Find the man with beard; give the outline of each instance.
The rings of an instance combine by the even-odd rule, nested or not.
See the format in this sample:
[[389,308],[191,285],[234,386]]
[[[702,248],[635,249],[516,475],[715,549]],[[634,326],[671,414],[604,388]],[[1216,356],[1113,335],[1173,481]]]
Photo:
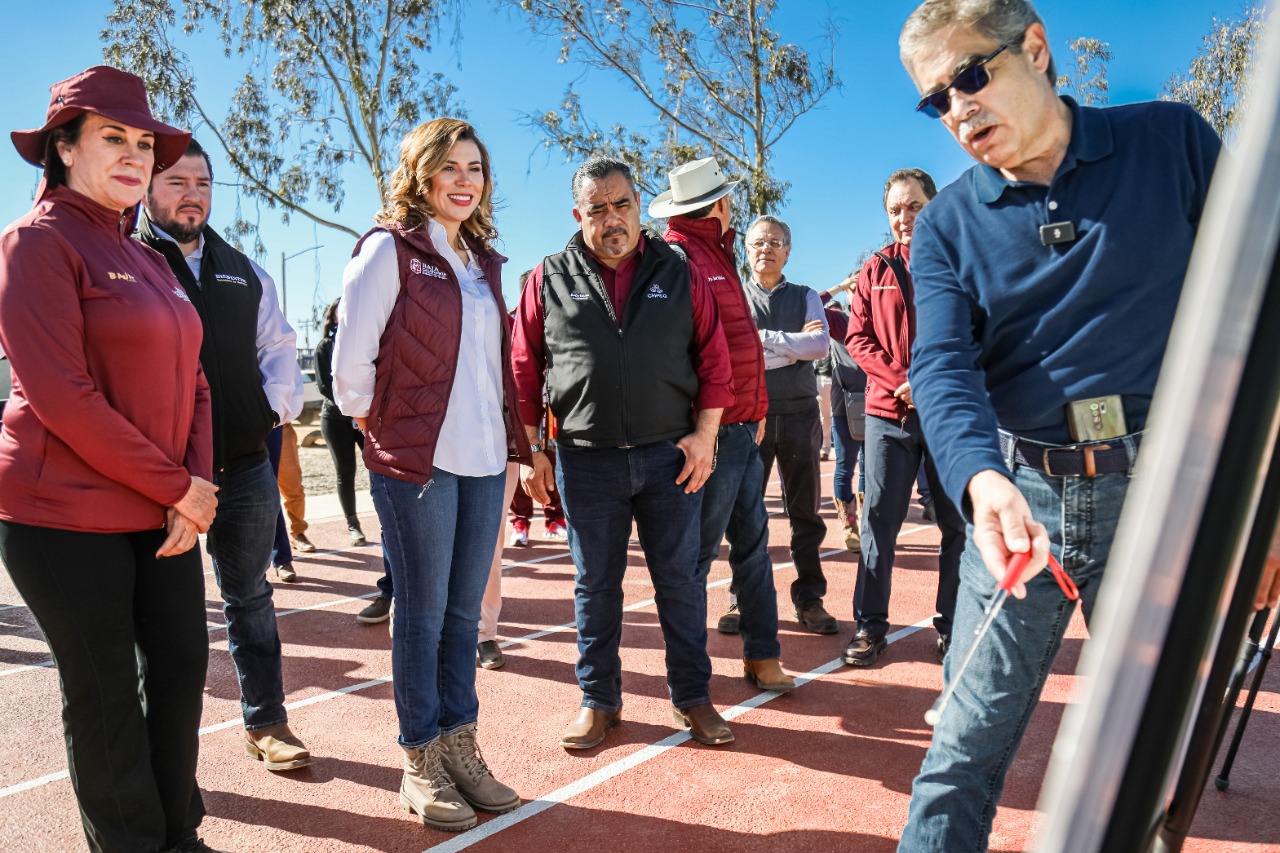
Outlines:
[[289,728],[284,703],[281,655],[271,585],[266,578],[280,505],[277,482],[268,457],[266,438],[274,426],[291,421],[302,408],[302,377],[296,361],[296,336],[280,311],[272,279],[261,267],[225,242],[208,224],[211,205],[212,168],[208,156],[194,138],[180,163],[158,176],[148,189],[138,227],[138,239],[162,253],[201,318],[204,334],[200,360],[211,389],[214,436],[214,484],[220,488],[218,512],[206,539],[224,604],[230,654],[237,670],[245,732],[244,750],[271,770],[290,770],[311,764],[310,753]]

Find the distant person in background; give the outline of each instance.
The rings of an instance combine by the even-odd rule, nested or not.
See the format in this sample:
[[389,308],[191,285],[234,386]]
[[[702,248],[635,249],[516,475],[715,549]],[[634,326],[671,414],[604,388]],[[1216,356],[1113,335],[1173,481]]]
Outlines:
[[281,424],[281,453],[277,476],[284,510],[288,523],[289,544],[300,553],[313,553],[316,549],[304,532],[309,528],[305,516],[305,492],[298,450],[299,442],[292,421]]
[[845,651],[844,662],[854,666],[871,666],[887,648],[888,618],[896,542],[908,509],[918,471],[923,467],[927,478],[938,486],[934,491],[942,537],[938,555],[939,577],[934,625],[938,633],[936,649],[941,660],[951,643],[960,558],[965,542],[964,520],[938,484],[929,444],[922,430],[907,374],[912,359],[911,346],[915,335],[914,296],[909,268],[916,217],[937,193],[933,178],[920,169],[898,169],[887,178],[882,199],[894,243],[873,254],[863,265],[852,293],[847,348],[866,376],[866,432],[864,446],[867,487],[862,517],[861,554],[854,597],[855,633]]
[[13,387],[0,432],[0,557],[49,646],[61,688],[63,729],[70,777],[90,851],[212,851],[195,835],[205,812],[196,781],[200,721],[208,655],[203,572],[197,537],[214,521],[217,488],[211,484],[213,456],[209,390],[200,367],[201,322],[161,256],[128,238],[148,182],[183,158],[189,134],[152,119],[142,79],[99,65],[53,86],[44,127],[11,133],[22,159],[45,169],[36,206],[0,235],[0,345],[11,360]]
[[[292,548],[283,506],[278,506],[274,529],[271,563],[278,580],[285,583],[295,583],[298,575],[294,569]],[[266,441],[272,471],[278,482],[282,465],[281,461],[284,454],[284,427],[277,427],[271,431]]]
[[836,633],[838,624],[822,603],[827,585],[819,555],[826,528],[819,511],[821,490],[819,455],[821,436],[817,381],[812,362],[828,355],[828,330],[819,295],[808,287],[788,281],[783,273],[791,251],[791,228],[777,217],[759,216],[747,230],[746,245],[751,280],[743,285],[764,350],[768,408],[760,450],[766,484],[776,459],[782,485],[782,495],[791,530],[790,549],[797,576],[789,588],[795,616],[806,629],[819,634]]
[[[503,562],[503,538],[500,534],[496,540],[488,578],[481,606],[476,649],[476,664],[485,669],[499,669],[505,664],[505,657],[498,641],[497,631],[502,604],[501,573]],[[507,466],[504,494],[504,506],[511,506],[513,494],[519,490],[519,465],[509,462]]]
[[274,428],[293,419],[302,407],[302,376],[297,363],[296,336],[281,312],[273,280],[265,270],[229,244],[208,224],[211,210],[212,165],[203,148],[193,139],[181,160],[150,183],[135,238],[161,253],[200,317],[204,331],[201,360],[210,385],[214,433],[214,483],[221,488],[219,511],[206,539],[224,605],[230,654],[236,668],[245,731],[243,749],[272,772],[307,767],[311,753],[289,727],[272,585],[267,580],[276,523],[281,510],[277,480],[271,466],[265,441]]
[[448,831],[466,830],[477,823],[475,809],[502,814],[520,805],[520,795],[494,778],[478,748],[475,660],[482,600],[502,522],[507,460],[529,461],[528,444],[518,418],[511,364],[510,329],[501,290],[502,256],[495,253],[490,158],[471,124],[447,117],[423,123],[406,135],[377,226],[361,238],[346,269],[333,360],[334,389],[339,407],[365,432],[364,457],[394,579],[393,677],[400,745],[406,753],[399,802],[432,827]]
[[[362,547],[368,544],[357,515],[355,486],[357,469],[355,449],[364,445],[363,433],[358,429],[353,419],[342,413],[334,399],[332,360],[338,324],[339,297],[326,308],[320,342],[316,345],[315,356],[317,387],[323,399],[320,422],[321,433],[334,464],[339,504],[347,523],[351,546]],[[393,593],[393,582],[385,545],[382,549],[383,573],[377,581],[379,596],[357,614],[356,620],[364,624],[377,624],[389,620]]]
[[[852,551],[859,550],[861,500],[864,489],[862,459],[865,430],[865,394],[866,376],[857,365],[845,346],[849,319],[845,305],[833,298],[834,294],[851,289],[856,279],[855,273],[839,284],[821,294],[829,331],[829,355],[825,360],[832,378],[830,390],[832,413],[831,439],[835,450],[835,466],[833,472],[833,497],[837,518],[841,523],[845,547]],[[862,405],[851,412],[850,402],[862,401]],[[855,490],[855,470],[859,479]]]

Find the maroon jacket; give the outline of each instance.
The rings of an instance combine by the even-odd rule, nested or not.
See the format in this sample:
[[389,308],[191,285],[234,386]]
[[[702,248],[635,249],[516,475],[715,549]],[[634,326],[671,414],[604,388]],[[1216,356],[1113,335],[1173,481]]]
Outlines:
[[189,491],[192,474],[212,480],[212,438],[209,390],[200,367],[201,322],[162,255],[132,239],[133,212],[123,216],[67,188],[48,190],[29,213],[10,225],[0,237],[0,345],[11,361],[13,386],[0,433],[0,518],[18,523],[87,532],[120,533],[164,527],[166,511]]
[[712,217],[698,219],[676,216],[669,219],[663,238],[669,243],[678,244],[687,253],[692,279],[703,281],[715,297],[731,363],[735,402],[724,410],[721,424],[757,422],[764,418],[768,409],[763,348],[736,269],[733,250],[735,232],[731,229],[722,234],[720,221]]
[[[905,419],[909,411],[907,405],[892,395],[907,379],[911,348],[915,335],[915,314],[912,292],[903,293],[891,266],[874,254],[862,267],[851,295],[851,310],[846,345],[851,355],[868,377],[866,392],[866,413],[899,421]],[[889,257],[901,259],[904,265],[909,265],[909,252],[901,244],[895,243],[881,251]]]
[[[455,378],[462,323],[461,289],[450,263],[438,254],[425,228],[409,230],[383,224],[364,235],[352,253],[356,256],[368,235],[384,229],[394,237],[401,287],[380,341],[373,396],[367,420],[363,456],[367,468],[387,476],[424,485],[431,480],[436,446]],[[511,362],[511,324],[502,322],[503,411],[509,459],[532,463],[527,437],[519,421]],[[507,259],[467,239],[484,273],[498,308],[507,313],[501,289],[501,266]],[[445,282],[424,273],[428,266],[446,274]]]

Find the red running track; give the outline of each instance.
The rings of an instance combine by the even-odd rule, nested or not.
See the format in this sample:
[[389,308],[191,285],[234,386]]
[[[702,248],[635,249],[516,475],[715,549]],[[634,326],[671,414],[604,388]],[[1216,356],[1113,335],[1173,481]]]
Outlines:
[[[201,834],[215,849],[234,851],[601,851],[893,851],[906,815],[910,785],[930,738],[922,717],[939,690],[940,670],[929,625],[935,581],[937,531],[913,510],[898,543],[893,606],[895,641],[877,667],[857,671],[838,662],[849,636],[855,557],[843,549],[830,508],[824,562],[829,580],[828,607],[842,622],[838,636],[813,636],[794,622],[786,590],[792,575],[775,483],[769,498],[785,667],[810,679],[789,695],[760,694],[741,680],[741,640],[714,633],[714,623],[727,604],[728,567],[722,558],[712,567],[709,613],[714,700],[730,720],[738,740],[727,747],[703,747],[674,729],[666,696],[661,638],[642,557],[633,543],[624,634],[625,722],[594,750],[570,753],[558,747],[560,732],[577,711],[571,565],[564,543],[543,543],[538,522],[529,549],[507,549],[501,628],[508,664],[502,670],[478,672],[481,744],[494,773],[525,796],[522,808],[457,835],[430,830],[398,808],[401,751],[397,748],[386,625],[362,626],[352,618],[374,593],[381,562],[374,516],[363,522],[375,544],[349,550],[340,518],[313,523],[311,534],[322,552],[297,559],[300,582],[275,588],[292,726],[316,755],[310,769],[272,775],[241,752],[237,688],[213,577],[207,576],[208,619],[212,649],[205,699],[199,780],[208,812]],[[5,575],[0,578],[0,844],[5,851],[67,851],[85,848],[65,768],[57,680],[38,632]],[[1280,844],[1272,771],[1280,746],[1280,666],[1269,670],[1227,793],[1207,789],[1186,851],[1277,851]],[[1077,616],[1011,773],[991,843],[994,851],[1028,850],[1040,821],[1034,807],[1085,632]]]

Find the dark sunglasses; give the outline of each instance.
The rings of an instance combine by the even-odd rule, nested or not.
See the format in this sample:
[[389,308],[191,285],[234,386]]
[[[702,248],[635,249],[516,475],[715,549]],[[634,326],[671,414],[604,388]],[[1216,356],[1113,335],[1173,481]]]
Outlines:
[[992,78],[985,65],[1010,46],[1007,42],[998,47],[994,52],[961,71],[949,84],[936,91],[926,95],[919,101],[915,111],[936,119],[946,114],[950,108],[950,90],[954,89],[967,94],[974,94],[987,86]]

